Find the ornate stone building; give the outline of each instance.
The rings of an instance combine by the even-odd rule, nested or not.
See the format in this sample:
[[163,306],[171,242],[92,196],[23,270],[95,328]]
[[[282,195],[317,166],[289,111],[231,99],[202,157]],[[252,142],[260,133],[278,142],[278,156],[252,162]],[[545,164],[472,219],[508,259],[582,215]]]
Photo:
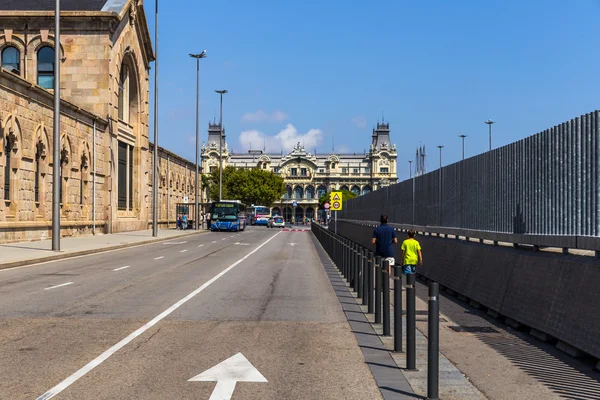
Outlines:
[[[349,154],[311,154],[299,142],[289,154],[267,154],[260,151],[251,151],[247,154],[230,153],[227,143],[223,143],[223,165],[241,168],[261,168],[281,175],[286,183],[286,192],[281,200],[273,205],[273,211],[282,215],[288,220],[316,216],[318,211],[318,199],[324,194],[331,191],[345,189],[361,195],[384,186],[397,182],[396,161],[397,157],[396,146],[391,143],[389,123],[378,123],[372,134],[372,141],[368,152]],[[216,124],[209,124],[208,141],[202,148],[202,170],[208,173],[219,166],[219,148],[220,126]]]
[[[149,105],[149,70],[154,57],[142,0],[76,0],[62,1],[60,46],[56,45],[54,34],[54,0],[20,0],[0,3],[0,201],[0,242],[48,238],[51,232],[52,190],[55,180],[52,174],[53,162],[61,162],[61,235],[89,233],[95,225],[97,233],[147,229],[151,215],[151,148],[148,135]],[[193,201],[193,182],[189,182],[188,172],[195,165],[159,148],[161,159],[161,171],[169,169],[169,179],[176,188],[166,187],[166,171],[160,200],[182,201],[186,194]],[[61,57],[61,139],[60,160],[53,160],[53,118],[54,52],[57,47]],[[165,206],[160,215],[162,220],[167,217]]]

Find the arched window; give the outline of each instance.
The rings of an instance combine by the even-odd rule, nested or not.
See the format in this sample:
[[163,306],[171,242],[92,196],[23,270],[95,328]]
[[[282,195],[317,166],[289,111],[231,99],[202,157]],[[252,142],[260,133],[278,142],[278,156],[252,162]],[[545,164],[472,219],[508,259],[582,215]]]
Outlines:
[[294,191],[294,198],[297,199],[302,199],[303,195],[303,188],[301,186],[297,186]]
[[118,96],[118,119],[128,124],[132,124],[134,122],[131,117],[137,112],[137,108],[136,104],[137,100],[137,88],[134,70],[129,62],[124,62],[121,67],[118,87],[119,91]]
[[10,167],[11,162],[12,142],[8,136],[5,136],[5,143],[3,151],[4,151],[5,157],[4,183],[4,200],[9,202],[10,198],[10,183],[11,165]]
[[327,188],[325,186],[321,185],[317,188],[317,195],[319,199],[327,193]]
[[364,195],[369,194],[372,190],[371,186],[368,185],[363,188],[362,193]]
[[118,101],[119,99],[118,108],[118,115],[119,119],[125,122],[129,122],[129,113],[126,107],[128,104],[129,91],[128,89],[129,85],[128,84],[129,74],[127,65],[123,64],[121,68],[119,82],[118,86],[119,88]]
[[360,188],[356,185],[352,187],[351,191],[357,195],[357,196],[360,195]]
[[344,190],[346,191],[350,190],[348,188],[348,186],[344,185],[340,187],[340,190]]
[[305,195],[307,199],[314,199],[315,195],[314,187],[312,186],[310,186],[306,188]]
[[8,46],[2,50],[1,57],[1,67],[13,73],[20,75],[20,53],[17,48],[12,46]]
[[286,193],[284,194],[284,198],[287,199],[291,199],[292,195],[292,190],[291,186],[286,186]]
[[34,201],[39,204],[40,198],[40,160],[44,149],[44,145],[42,141],[38,140],[36,147],[35,161],[34,194]]
[[38,64],[37,67],[37,81],[38,85],[46,89],[54,89],[54,67],[55,69],[54,60],[55,56],[54,49],[49,46],[45,46],[40,48],[38,52],[37,59]]

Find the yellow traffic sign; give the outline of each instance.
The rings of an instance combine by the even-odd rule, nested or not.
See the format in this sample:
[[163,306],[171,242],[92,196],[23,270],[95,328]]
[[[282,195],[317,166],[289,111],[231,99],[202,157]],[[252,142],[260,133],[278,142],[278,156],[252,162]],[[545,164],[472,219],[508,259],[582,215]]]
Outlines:
[[342,192],[333,192],[331,193],[331,197],[330,210],[333,211],[341,211],[342,209]]

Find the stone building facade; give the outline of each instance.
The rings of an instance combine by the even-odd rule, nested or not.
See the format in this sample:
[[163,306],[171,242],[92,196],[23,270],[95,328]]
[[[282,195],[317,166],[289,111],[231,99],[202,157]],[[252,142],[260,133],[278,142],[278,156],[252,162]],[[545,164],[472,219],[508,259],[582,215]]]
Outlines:
[[[149,71],[154,55],[141,0],[72,0],[64,3],[61,13],[60,73],[61,103],[60,154],[61,172],[61,235],[89,234],[95,227],[98,234],[147,229],[151,215],[152,189],[151,146],[149,142]],[[0,5],[0,217],[0,242],[41,239],[51,235],[53,174],[53,135],[54,53],[56,46],[54,34],[54,0],[22,0]],[[160,148],[161,166],[168,163],[176,182],[188,179],[188,173],[195,165]],[[161,201],[173,196],[173,202],[183,200],[184,192],[172,191],[165,186],[166,196],[158,196]],[[165,205],[162,214],[166,222],[167,214]]]
[[[350,154],[311,154],[299,142],[289,154],[267,154],[262,151],[251,151],[247,154],[232,153],[224,139],[222,153],[224,167],[229,166],[240,168],[261,168],[281,175],[286,183],[286,192],[281,200],[273,204],[273,212],[284,216],[286,220],[316,217],[318,212],[318,199],[324,194],[331,191],[345,189],[361,195],[397,182],[396,164],[397,160],[396,146],[390,142],[390,124],[381,122],[373,130],[371,144],[367,152]],[[209,173],[219,166],[219,150],[220,124],[209,124],[208,139],[201,149],[203,172]]]

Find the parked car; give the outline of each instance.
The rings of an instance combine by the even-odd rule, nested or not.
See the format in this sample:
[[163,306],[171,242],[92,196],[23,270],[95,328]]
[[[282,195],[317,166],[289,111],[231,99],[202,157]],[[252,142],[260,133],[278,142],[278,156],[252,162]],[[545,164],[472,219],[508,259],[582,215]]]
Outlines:
[[270,217],[268,222],[267,225],[268,228],[281,228],[285,227],[285,222],[282,216],[274,216]]

